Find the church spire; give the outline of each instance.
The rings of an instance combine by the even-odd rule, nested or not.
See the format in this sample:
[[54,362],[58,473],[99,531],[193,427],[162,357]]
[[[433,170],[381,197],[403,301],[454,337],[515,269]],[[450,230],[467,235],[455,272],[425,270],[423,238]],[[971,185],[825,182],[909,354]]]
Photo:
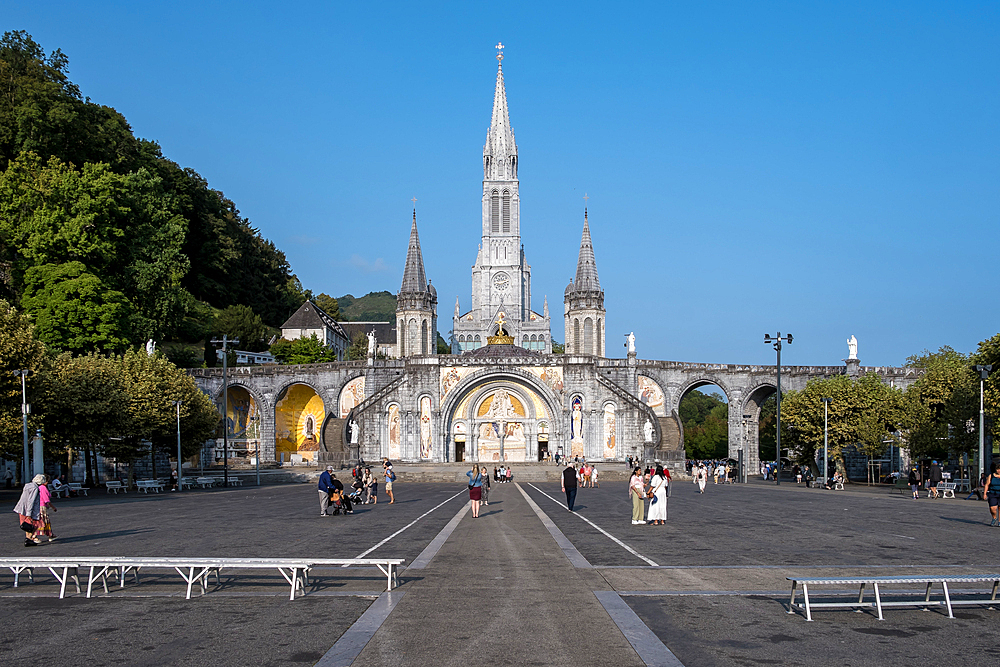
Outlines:
[[503,52],[503,45],[498,42],[498,67],[491,123],[484,148],[484,180],[517,180],[517,151],[514,136],[510,123],[502,66]]
[[417,229],[416,214],[414,208],[408,250],[400,292],[404,293],[423,292],[427,290],[427,283]]
[[574,285],[576,290],[595,291],[601,290],[596,266],[596,262],[589,227],[588,216],[585,208],[585,217],[579,254],[577,270]]

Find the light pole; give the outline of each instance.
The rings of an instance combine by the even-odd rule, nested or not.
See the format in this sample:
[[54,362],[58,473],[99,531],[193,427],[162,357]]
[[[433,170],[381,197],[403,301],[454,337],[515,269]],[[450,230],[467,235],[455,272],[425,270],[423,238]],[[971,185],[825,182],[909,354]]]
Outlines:
[[824,405],[824,452],[823,475],[823,482],[824,488],[827,484],[828,478],[828,407],[833,398],[829,397],[822,397],[821,400]]
[[227,363],[228,359],[227,350],[227,343],[239,344],[239,338],[230,338],[224,334],[221,340],[214,338],[209,342],[222,344],[223,360],[223,423],[224,427],[223,431],[224,437],[224,486],[228,488],[228,386]]
[[182,471],[181,442],[180,417],[180,407],[183,402],[179,400],[172,401],[176,408],[177,434],[177,473],[178,477],[177,484],[177,490],[182,492],[183,486],[181,483]]
[[30,412],[30,405],[26,400],[26,377],[32,372],[28,369],[20,369],[12,371],[13,375],[20,377],[22,386],[22,404],[21,408],[22,414],[23,436],[23,462],[21,480],[22,484],[26,484],[30,477],[29,460],[28,416]]
[[780,382],[781,374],[781,356],[782,342],[792,343],[794,337],[789,333],[783,338],[779,330],[774,338],[769,334],[765,334],[764,339],[764,344],[772,344],[777,354],[776,422],[776,485],[780,485],[781,459],[781,448],[780,441],[781,419],[780,407],[781,403],[781,386]]
[[984,425],[984,383],[992,369],[992,365],[976,365],[976,369],[980,374],[980,410],[979,433],[979,477],[981,480],[985,469]]

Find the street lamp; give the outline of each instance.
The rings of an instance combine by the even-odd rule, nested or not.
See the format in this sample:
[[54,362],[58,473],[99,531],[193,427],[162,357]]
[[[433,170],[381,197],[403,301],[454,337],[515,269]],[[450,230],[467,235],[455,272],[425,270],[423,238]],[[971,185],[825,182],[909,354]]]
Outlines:
[[823,482],[824,488],[827,484],[828,478],[828,407],[833,398],[829,397],[822,397],[821,400],[824,405],[824,452],[823,475]]
[[221,340],[215,337],[209,342],[222,344],[223,372],[223,381],[224,383],[223,390],[224,456],[224,486],[228,488],[228,403],[227,346],[228,343],[239,344],[239,338],[230,338],[224,334]]
[[984,427],[984,383],[992,369],[992,365],[976,365],[976,369],[980,374],[980,412],[979,435],[979,476],[981,480],[985,469]]
[[28,369],[20,369],[12,371],[13,375],[20,377],[22,386],[22,404],[21,408],[22,414],[23,436],[23,463],[21,479],[22,484],[26,484],[30,477],[29,462],[28,416],[30,412],[30,405],[26,400],[26,377],[32,372]]
[[179,400],[172,401],[176,408],[177,434],[177,473],[178,477],[177,484],[177,490],[182,492],[183,486],[181,483],[182,471],[181,441],[180,418],[180,408],[183,402]]
[[780,406],[781,402],[781,387],[780,383],[781,373],[781,354],[782,342],[792,343],[794,337],[790,334],[782,337],[779,330],[774,338],[769,334],[764,334],[764,344],[772,344],[777,354],[777,362],[776,421],[776,485],[780,485],[781,457],[781,447],[780,442],[781,420]]

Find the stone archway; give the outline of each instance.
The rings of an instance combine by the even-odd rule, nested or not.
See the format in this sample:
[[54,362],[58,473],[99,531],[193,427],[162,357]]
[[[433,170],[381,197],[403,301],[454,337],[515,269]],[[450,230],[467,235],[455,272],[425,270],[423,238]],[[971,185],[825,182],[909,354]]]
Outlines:
[[752,473],[756,473],[759,469],[761,460],[773,460],[774,453],[769,457],[760,455],[760,420],[762,405],[777,393],[776,385],[768,383],[762,383],[746,390],[746,396],[742,402],[741,417],[741,431],[744,449],[747,453],[747,468]]
[[[719,389],[725,397],[725,402],[729,409],[727,410],[726,423],[724,430],[726,434],[726,444],[724,456],[732,456],[733,444],[729,435],[729,421],[731,420],[732,392],[728,386],[717,378],[706,376],[688,380],[676,394],[672,412],[673,417],[680,435],[680,447],[685,453],[685,458],[703,458],[692,456],[685,444],[685,428],[680,415],[681,403],[690,393],[703,387],[711,386]],[[715,452],[710,458],[720,457],[720,452]]]
[[278,392],[274,410],[275,436],[275,457],[280,460],[293,461],[295,456],[312,461],[318,460],[321,449],[321,430],[326,423],[326,406],[319,391],[311,385],[299,381],[285,386]]
[[[274,451],[267,436],[271,433],[272,429],[266,418],[266,403],[256,390],[239,382],[230,382],[227,388],[220,387],[215,398],[215,404],[218,411],[223,415],[230,457],[247,458],[259,456],[262,462],[274,460]],[[223,402],[228,399],[228,403],[223,410]],[[217,446],[221,448],[221,440]]]

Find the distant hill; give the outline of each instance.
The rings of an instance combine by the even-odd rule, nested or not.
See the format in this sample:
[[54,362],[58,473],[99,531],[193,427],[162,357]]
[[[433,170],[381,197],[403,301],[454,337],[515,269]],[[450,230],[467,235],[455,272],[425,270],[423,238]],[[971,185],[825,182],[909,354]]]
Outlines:
[[396,296],[387,291],[372,292],[362,297],[357,298],[349,294],[337,298],[340,312],[340,318],[345,321],[384,321],[395,322]]

